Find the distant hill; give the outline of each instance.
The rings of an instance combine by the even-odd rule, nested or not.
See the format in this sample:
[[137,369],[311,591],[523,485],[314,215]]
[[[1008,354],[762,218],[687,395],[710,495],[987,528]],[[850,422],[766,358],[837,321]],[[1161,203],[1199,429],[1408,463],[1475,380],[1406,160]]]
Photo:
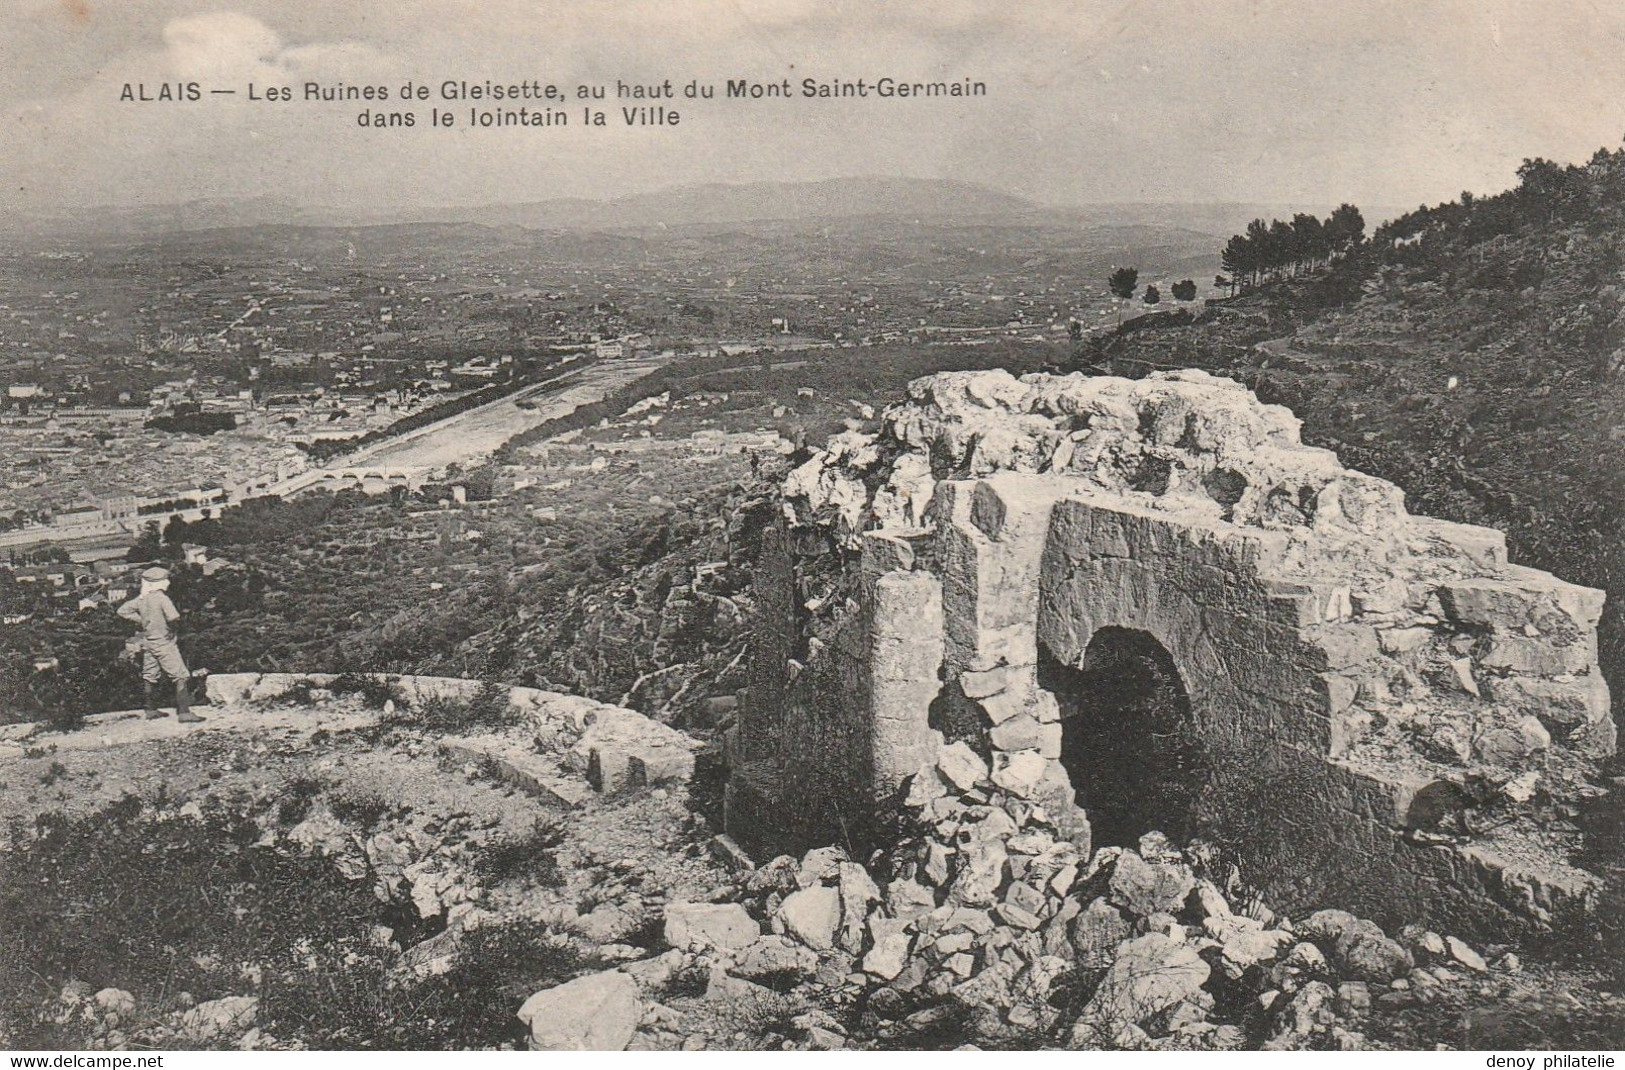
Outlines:
[[[517,267],[688,272],[702,265],[751,287],[783,288],[833,278],[894,283],[923,280],[985,287],[997,279],[1014,288],[1035,283],[1082,295],[1104,293],[1104,279],[1116,265],[1135,264],[1147,280],[1162,278],[1210,279],[1218,267],[1219,235],[1161,224],[1101,225],[1053,220],[1040,211],[1005,216],[927,217],[884,215],[781,219],[615,228],[551,227],[463,222],[405,222],[378,224],[249,223],[143,231],[128,217],[124,229],[52,237],[149,261],[196,258],[242,263],[265,259],[368,270],[396,270],[389,265],[443,263],[480,264],[503,276]],[[218,222],[227,214],[213,210],[195,217]]]
[[[643,231],[674,228],[703,230],[751,224],[813,224],[862,219],[960,224],[1019,223],[1069,230],[1110,226],[1182,229],[1203,234],[1228,234],[1254,217],[1290,217],[1294,211],[1321,211],[1330,205],[1117,203],[1074,206],[1045,205],[968,181],[865,176],[802,182],[707,183],[677,186],[643,194],[608,199],[552,198],[521,203],[403,208],[345,208],[301,202],[285,196],[202,199],[167,205],[132,207],[105,206],[37,219],[0,222],[0,232],[126,237],[256,226],[354,227],[409,224],[467,224],[559,231]],[[1367,210],[1368,219],[1386,218],[1384,212]]]
[[711,183],[676,187],[652,193],[597,202],[574,199],[475,209],[488,222],[512,222],[542,228],[683,226],[777,220],[821,220],[868,216],[967,220],[980,217],[1008,217],[1036,213],[1039,205],[987,187],[961,181],[860,177],[808,182]]
[[810,221],[875,216],[925,220],[1033,217],[1042,211],[1035,203],[977,184],[952,180],[858,177],[806,182],[713,183],[679,186],[646,194],[610,199],[558,198],[525,203],[397,209],[350,209],[300,204],[286,197],[196,200],[170,205],[128,208],[104,207],[32,221],[31,230],[128,235],[263,225],[344,226],[414,223],[470,223],[491,226],[515,225],[545,230],[601,230],[736,224],[765,221]]

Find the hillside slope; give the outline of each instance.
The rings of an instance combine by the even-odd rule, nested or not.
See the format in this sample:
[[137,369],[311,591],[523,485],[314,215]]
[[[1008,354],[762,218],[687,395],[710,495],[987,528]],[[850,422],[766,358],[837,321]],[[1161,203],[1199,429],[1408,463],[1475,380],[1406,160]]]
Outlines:
[[1323,273],[1268,283],[1194,317],[1144,317],[1083,355],[1085,360],[1124,375],[1165,366],[1198,366],[1243,379],[1265,399],[1289,405],[1304,422],[1304,441],[1336,450],[1346,463],[1401,485],[1414,511],[1504,529],[1515,560],[1610,592],[1600,643],[1618,714],[1625,689],[1625,614],[1625,338],[1625,152],[1600,154],[1586,167],[1526,166],[1521,187],[1498,196],[1418,211],[1384,226],[1357,252]]

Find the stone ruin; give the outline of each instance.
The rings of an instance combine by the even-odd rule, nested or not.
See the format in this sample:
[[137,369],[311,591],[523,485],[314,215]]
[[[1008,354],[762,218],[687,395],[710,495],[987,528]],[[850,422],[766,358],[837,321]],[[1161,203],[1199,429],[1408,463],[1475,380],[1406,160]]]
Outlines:
[[1584,913],[1599,882],[1575,861],[1580,839],[1570,819],[1616,739],[1608,689],[1597,667],[1596,629],[1604,594],[1508,562],[1502,533],[1406,513],[1401,490],[1300,442],[1298,419],[1230,380],[1185,370],[1138,380],[987,371],[940,374],[915,381],[875,434],[846,431],[792,472],[783,486],[782,517],[765,534],[757,585],[760,620],[742,718],[728,736],[727,830],[750,850],[769,852],[837,842],[859,850],[886,846],[900,812],[947,789],[1040,816],[1088,857],[1092,845],[1132,845],[1148,830],[1197,839],[1284,907],[1337,904],[1393,921],[1426,920],[1476,932],[1552,927]]

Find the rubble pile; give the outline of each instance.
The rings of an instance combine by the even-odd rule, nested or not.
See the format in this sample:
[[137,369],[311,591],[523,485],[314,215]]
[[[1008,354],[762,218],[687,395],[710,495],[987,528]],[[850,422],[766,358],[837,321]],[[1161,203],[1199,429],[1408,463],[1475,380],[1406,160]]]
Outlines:
[[[1340,910],[1322,910],[1295,921],[1213,879],[1214,865],[1200,846],[1182,850],[1154,831],[1132,848],[1109,846],[1092,852],[1061,832],[1041,806],[999,787],[953,747],[935,768],[922,771],[911,786],[897,845],[861,865],[834,845],[779,857],[741,874],[711,902],[676,902],[664,907],[664,952],[534,995],[521,1015],[532,1024],[532,1047],[553,1049],[607,1043],[662,1049],[740,1045],[740,1017],[775,1023],[747,1039],[790,1048],[953,1045],[1178,1050],[1365,1048],[1363,1024],[1372,1013],[1434,1000],[1443,986],[1470,983],[1491,969],[1486,957],[1460,940],[1411,925],[1391,936],[1373,922]],[[1517,971],[1518,960],[1497,955],[1494,970]]]

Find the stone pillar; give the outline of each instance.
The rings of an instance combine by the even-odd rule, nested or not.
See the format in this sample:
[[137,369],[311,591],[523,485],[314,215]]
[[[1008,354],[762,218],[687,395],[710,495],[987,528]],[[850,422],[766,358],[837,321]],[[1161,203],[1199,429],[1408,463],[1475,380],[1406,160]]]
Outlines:
[[939,485],[941,527],[938,537],[943,573],[948,662],[950,670],[980,672],[1002,666],[1029,667],[1037,665],[1036,634],[1040,567],[1052,508],[1059,490],[1054,479],[1000,473],[981,481],[945,481]]
[[936,577],[926,572],[892,571],[878,578],[873,585],[869,660],[874,786],[877,797],[887,794],[934,757],[935,744],[929,722],[930,707],[940,691],[943,654],[942,585]]

